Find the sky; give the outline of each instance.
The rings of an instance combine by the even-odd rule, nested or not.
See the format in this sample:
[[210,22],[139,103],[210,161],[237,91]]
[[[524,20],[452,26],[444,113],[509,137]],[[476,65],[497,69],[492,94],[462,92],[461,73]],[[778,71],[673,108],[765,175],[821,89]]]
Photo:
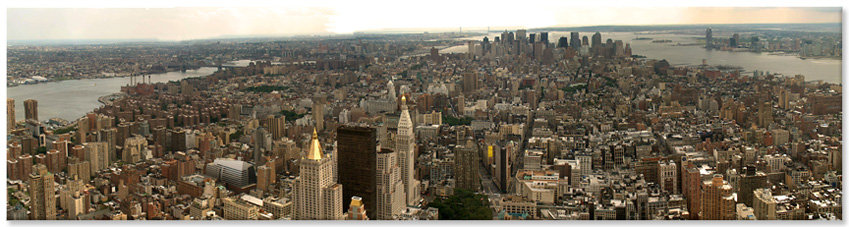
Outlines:
[[147,6],[102,5],[82,6],[58,3],[56,8],[34,8],[30,5],[10,6],[6,10],[7,40],[124,39],[184,40],[240,36],[349,34],[358,31],[393,30],[438,31],[493,27],[532,28],[556,26],[677,24],[790,23],[840,23],[842,19],[842,7],[834,7],[688,7],[679,5],[655,7],[610,6],[573,6],[570,1],[533,1],[537,4],[493,1],[481,2],[438,1],[414,1],[415,5],[398,5],[394,2],[327,1],[307,4],[286,1],[284,5],[270,6],[249,2],[238,7],[231,6],[219,7],[196,7],[199,3],[177,5],[160,2]]

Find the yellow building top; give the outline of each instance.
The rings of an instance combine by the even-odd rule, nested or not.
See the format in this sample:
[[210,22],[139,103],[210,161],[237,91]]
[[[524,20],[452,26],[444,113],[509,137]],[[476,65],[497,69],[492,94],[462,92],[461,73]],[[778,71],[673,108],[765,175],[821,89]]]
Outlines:
[[314,127],[314,131],[313,135],[306,158],[308,159],[315,160],[321,160],[324,156],[320,143],[318,139],[316,131]]

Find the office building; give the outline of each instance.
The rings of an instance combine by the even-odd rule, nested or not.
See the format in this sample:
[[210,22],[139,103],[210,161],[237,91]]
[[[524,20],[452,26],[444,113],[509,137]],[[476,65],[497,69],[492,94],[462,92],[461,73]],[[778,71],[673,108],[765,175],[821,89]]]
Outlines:
[[206,169],[206,174],[216,179],[220,182],[225,183],[230,186],[233,186],[241,188],[245,187],[251,184],[255,184],[257,180],[256,177],[255,167],[251,164],[247,162],[238,160],[218,158],[220,159],[215,159],[213,163],[207,164]]
[[712,49],[713,47],[713,43],[712,30],[710,27],[706,29],[706,33],[705,37],[706,43],[706,48],[708,49]]
[[342,198],[343,186],[334,181],[334,173],[336,167],[331,157],[326,157],[316,134],[315,130],[306,155],[301,161],[300,168],[300,176],[295,183],[295,196],[293,197],[296,206],[295,219],[302,220],[339,220],[343,218],[343,208]]
[[473,191],[477,191],[480,187],[479,162],[479,153],[477,144],[471,140],[467,140],[464,145],[458,145],[455,149],[455,168],[456,188],[464,189]]
[[581,39],[578,32],[571,32],[570,35],[570,47],[575,50],[580,50],[581,46]]
[[704,181],[702,187],[702,200],[701,198],[702,205],[701,209],[700,220],[736,220],[736,212],[735,201],[732,192],[732,187],[728,182],[724,180],[722,175],[716,173],[710,181]]
[[337,154],[342,161],[338,163],[339,173],[339,183],[343,185],[343,204],[351,204],[350,199],[355,196],[360,197],[367,206],[365,208],[368,213],[373,214],[378,214],[374,207],[378,204],[376,187],[377,187],[375,176],[377,176],[377,129],[370,127],[348,126],[342,126],[337,129]]
[[401,102],[401,108],[402,112],[399,121],[395,144],[395,150],[398,154],[399,163],[401,167],[401,177],[405,187],[405,191],[407,198],[407,205],[413,205],[417,204],[420,197],[419,188],[420,183],[415,177],[415,167],[416,151],[415,135],[413,131],[413,125],[406,103],[406,97],[402,95]]
[[273,165],[268,165],[271,163],[265,163],[267,164],[257,167],[257,189],[261,190],[265,193],[270,192],[273,186],[276,181],[276,173]]
[[393,220],[395,216],[399,214],[406,205],[406,198],[404,185],[401,179],[401,169],[399,168],[397,153],[390,149],[384,148],[377,154],[377,194],[376,205],[374,216],[376,213],[376,219],[381,220]]

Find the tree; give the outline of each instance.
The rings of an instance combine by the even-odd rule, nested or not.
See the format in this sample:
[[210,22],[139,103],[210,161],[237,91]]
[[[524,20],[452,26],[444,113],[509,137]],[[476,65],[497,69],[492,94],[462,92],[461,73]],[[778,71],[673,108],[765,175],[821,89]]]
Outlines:
[[454,194],[443,200],[438,198],[429,204],[430,207],[439,208],[439,220],[492,220],[493,216],[487,196],[482,194],[478,194],[468,190],[460,189],[454,189]]

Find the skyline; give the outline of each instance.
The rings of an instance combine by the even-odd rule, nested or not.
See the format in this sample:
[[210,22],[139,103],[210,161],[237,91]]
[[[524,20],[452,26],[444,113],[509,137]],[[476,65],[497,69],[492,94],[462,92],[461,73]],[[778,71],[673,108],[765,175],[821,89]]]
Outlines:
[[[675,6],[621,8],[625,3],[588,7],[579,3],[531,2],[413,2],[424,6],[363,2],[276,3],[287,7],[258,6],[248,0],[235,7],[117,8],[109,2],[93,8],[9,9],[7,37],[36,37],[42,40],[7,40],[6,57],[6,169],[7,220],[547,220],[842,220],[843,40],[842,8],[679,7]],[[66,3],[42,5],[69,7]]]
[[[495,5],[451,4],[450,8],[440,4],[422,6],[413,11],[401,9],[390,10],[370,8],[367,4],[357,5],[343,3],[323,6],[261,7],[195,7],[147,8],[7,8],[7,41],[42,40],[98,40],[121,39],[151,39],[161,41],[178,41],[235,37],[267,36],[326,35],[350,34],[354,32],[390,32],[394,31],[445,32],[476,29],[480,30],[488,27],[505,28],[528,28],[597,26],[602,25],[670,25],[727,24],[842,23],[842,9],[838,7],[606,7],[569,7],[555,2],[553,7],[519,6],[508,9]],[[271,26],[268,21],[284,21],[278,26]]]

